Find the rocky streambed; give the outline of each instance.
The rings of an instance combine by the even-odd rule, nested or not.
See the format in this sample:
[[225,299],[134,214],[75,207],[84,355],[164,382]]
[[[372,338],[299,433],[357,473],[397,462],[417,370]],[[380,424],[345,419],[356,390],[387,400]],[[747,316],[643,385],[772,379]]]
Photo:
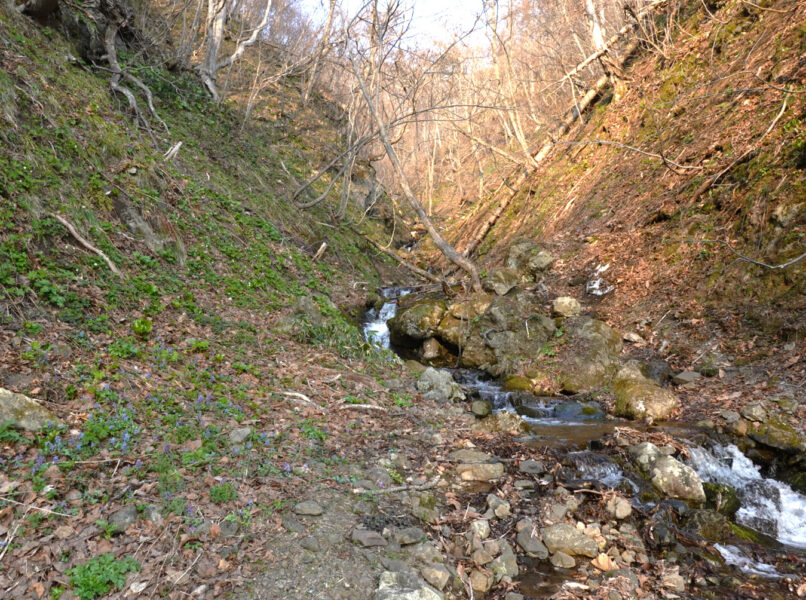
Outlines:
[[[623,337],[603,322],[581,314],[579,303],[569,297],[552,300],[538,290],[504,285],[489,289],[491,293],[457,301],[411,294],[409,289],[387,289],[367,312],[366,336],[416,362],[409,365],[420,373],[416,385],[423,397],[472,414],[473,441],[451,454],[454,483],[426,496],[431,506],[439,495],[464,507],[467,526],[461,533],[445,525],[439,533],[449,555],[463,559],[458,568],[447,565],[446,571],[475,595],[492,594],[499,598],[588,597],[709,597],[786,598],[806,594],[801,571],[806,551],[806,500],[802,487],[803,442],[779,414],[762,414],[753,403],[739,414],[722,413],[717,422],[690,424],[667,421],[679,406],[670,378],[686,381],[687,373],[673,374],[660,360],[626,360],[621,355]],[[451,596],[449,578],[436,582],[422,573],[437,595]],[[435,515],[423,508],[421,516],[426,521]],[[788,483],[771,477],[785,475]]]

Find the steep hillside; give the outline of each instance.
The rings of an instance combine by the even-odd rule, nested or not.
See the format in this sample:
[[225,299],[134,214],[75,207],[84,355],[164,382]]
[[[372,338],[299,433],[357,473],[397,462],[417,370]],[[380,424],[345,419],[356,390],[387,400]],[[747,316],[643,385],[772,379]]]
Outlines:
[[[489,270],[500,264],[512,240],[524,238],[546,243],[562,258],[552,291],[584,298],[599,314],[627,329],[662,320],[687,334],[691,342],[671,348],[671,355],[684,367],[698,355],[718,350],[700,345],[724,335],[724,351],[737,357],[755,353],[752,340],[761,335],[766,351],[778,357],[781,346],[802,348],[806,334],[806,259],[781,270],[750,264],[748,259],[779,266],[806,253],[806,123],[805,6],[791,1],[686,3],[672,32],[673,43],[662,50],[647,46],[627,71],[626,93],[616,99],[608,91],[573,134],[557,142],[551,156],[528,181],[482,244],[478,254]],[[460,246],[473,235],[500,199],[496,197],[484,204],[461,208],[443,204],[440,209]],[[611,265],[604,278],[616,289],[602,298],[585,294],[585,285],[598,265]],[[658,346],[667,337],[645,329],[642,333],[658,335]]]

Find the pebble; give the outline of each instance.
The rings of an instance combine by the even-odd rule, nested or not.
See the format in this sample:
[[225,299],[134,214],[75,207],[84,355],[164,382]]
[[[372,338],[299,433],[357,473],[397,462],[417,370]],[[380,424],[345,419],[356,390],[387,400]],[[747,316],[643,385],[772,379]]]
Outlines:
[[473,590],[478,593],[486,593],[492,586],[493,582],[492,577],[488,574],[474,569],[470,576],[470,583]]
[[483,566],[493,561],[493,557],[489,553],[482,549],[472,552],[471,559],[479,566]]
[[307,537],[300,540],[300,546],[303,548],[312,552],[320,552],[320,545],[318,540],[314,537]]
[[500,519],[503,519],[509,516],[511,512],[511,507],[510,503],[496,495],[492,494],[487,496],[487,501],[489,509],[493,511],[494,516]]
[[137,507],[133,504],[125,507],[111,514],[108,520],[109,524],[115,527],[119,531],[123,531],[131,525],[137,520],[138,514]]
[[366,529],[355,529],[352,534],[352,541],[359,544],[364,547],[369,547],[386,546],[388,543],[381,534],[375,531]]
[[488,481],[500,478],[504,473],[504,467],[502,463],[478,463],[468,464],[466,463],[457,465],[457,471],[462,481]]
[[443,565],[430,565],[423,567],[420,571],[426,582],[438,590],[443,590],[450,579],[451,575],[450,571]]
[[527,459],[529,460],[521,461],[518,468],[520,472],[533,475],[539,475],[545,473],[546,469],[543,463],[532,459]]
[[415,544],[421,541],[425,538],[425,534],[422,529],[415,527],[409,527],[391,532],[391,539],[402,546]]
[[606,503],[606,510],[617,519],[620,520],[628,518],[632,513],[632,507],[629,501],[619,496],[614,496]]
[[490,525],[488,519],[479,519],[472,522],[470,526],[471,531],[477,536],[481,539],[486,539],[490,534]]
[[702,377],[702,375],[695,371],[684,371],[677,374],[672,377],[672,381],[677,385],[684,385],[689,384],[696,381]]
[[231,443],[235,445],[243,444],[252,432],[252,427],[245,427],[244,428],[240,428],[230,431],[229,436],[228,436]]
[[573,568],[577,565],[575,559],[571,556],[561,551],[559,551],[551,556],[551,562],[555,567],[569,569]]
[[533,535],[534,530],[530,522],[530,526],[522,528],[517,535],[517,543],[529,557],[544,559],[548,558],[548,549],[539,538],[537,535]]

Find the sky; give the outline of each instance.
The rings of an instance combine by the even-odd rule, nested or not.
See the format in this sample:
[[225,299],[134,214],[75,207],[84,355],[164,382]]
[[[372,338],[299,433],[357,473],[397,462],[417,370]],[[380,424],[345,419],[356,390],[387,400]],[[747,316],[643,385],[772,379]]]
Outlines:
[[[409,34],[409,38],[417,38],[424,46],[430,40],[448,41],[452,39],[452,33],[458,31],[467,31],[472,28],[476,18],[483,8],[483,0],[403,0],[403,5],[408,9],[413,11],[413,18]],[[349,15],[353,16],[366,0],[343,0],[343,5]],[[321,12],[322,0],[303,0],[303,4]]]

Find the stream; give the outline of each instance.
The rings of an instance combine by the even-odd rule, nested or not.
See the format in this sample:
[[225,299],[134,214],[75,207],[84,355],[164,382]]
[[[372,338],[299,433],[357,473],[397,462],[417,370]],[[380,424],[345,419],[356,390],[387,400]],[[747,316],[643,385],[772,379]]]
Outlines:
[[[542,447],[552,447],[563,452],[567,463],[573,465],[580,480],[596,482],[601,487],[616,489],[631,496],[633,505],[649,511],[654,503],[643,503],[638,499],[640,490],[647,488],[647,482],[632,472],[626,474],[608,455],[596,451],[598,441],[621,426],[645,431],[644,425],[607,416],[596,401],[579,401],[566,397],[538,397],[527,393],[505,391],[499,382],[482,372],[465,369],[446,369],[461,386],[470,400],[479,398],[490,402],[493,412],[508,411],[517,413],[528,425],[531,442]],[[787,484],[762,475],[759,467],[746,457],[736,445],[711,443],[699,445],[691,441],[695,434],[703,431],[684,424],[667,423],[653,428],[685,441],[690,448],[689,464],[703,482],[725,484],[734,488],[741,503],[733,521],[760,534],[759,538],[765,542],[767,555],[806,554],[806,496],[795,491]],[[755,544],[744,542],[728,544],[713,544],[726,565],[732,566],[745,575],[770,581],[793,576],[782,574],[773,566],[755,558],[758,548]],[[398,351],[391,344],[387,321],[396,315],[398,299],[411,292],[412,288],[385,288],[382,292],[385,303],[379,308],[372,308],[367,311],[363,327],[366,338],[384,348]]]

